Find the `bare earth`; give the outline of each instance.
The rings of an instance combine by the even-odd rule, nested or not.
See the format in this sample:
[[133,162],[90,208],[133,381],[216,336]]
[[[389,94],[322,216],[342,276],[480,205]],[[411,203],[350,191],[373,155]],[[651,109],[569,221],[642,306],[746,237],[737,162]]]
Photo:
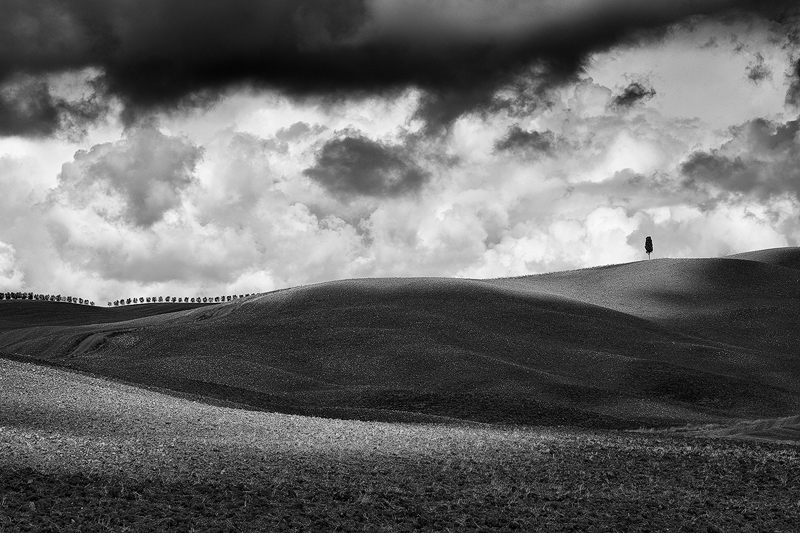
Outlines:
[[548,428],[509,429],[333,420],[217,407],[62,370],[0,359],[0,531],[297,531],[320,530],[361,531],[464,530],[585,531],[796,531],[800,518],[800,452],[795,446],[606,431]]

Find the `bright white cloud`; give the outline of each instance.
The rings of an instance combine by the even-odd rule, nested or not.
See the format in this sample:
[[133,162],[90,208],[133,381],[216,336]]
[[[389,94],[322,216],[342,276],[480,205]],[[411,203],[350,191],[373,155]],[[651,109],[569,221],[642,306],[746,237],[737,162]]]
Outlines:
[[24,276],[17,266],[14,247],[4,242],[0,241],[0,291],[19,291],[25,289]]

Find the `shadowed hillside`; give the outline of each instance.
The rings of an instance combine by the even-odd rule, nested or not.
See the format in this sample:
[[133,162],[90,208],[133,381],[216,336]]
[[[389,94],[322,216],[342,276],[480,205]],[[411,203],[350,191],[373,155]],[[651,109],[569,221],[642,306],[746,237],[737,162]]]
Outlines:
[[[800,331],[796,326],[800,317],[800,271],[772,264],[739,259],[721,258],[717,259],[662,259],[517,278],[494,280],[497,285],[524,291],[554,293],[649,320],[675,331],[740,347],[750,348],[759,361],[770,359],[792,364],[800,346]],[[800,262],[800,248],[786,249],[782,260],[791,263],[790,255]],[[734,358],[742,357],[737,351]]]
[[[724,258],[712,259],[656,260],[528,277],[490,280],[415,278],[345,280],[279,291],[238,301],[110,322],[87,317],[87,326],[52,322],[38,310],[25,328],[8,316],[34,302],[11,302],[0,310],[0,350],[28,355],[127,380],[234,401],[276,411],[336,417],[391,420],[413,418],[415,413],[497,423],[628,427],[726,421],[730,419],[791,416],[800,410],[800,334],[796,331],[800,310],[800,272],[771,262]],[[797,259],[798,248],[766,254],[785,263]]]
[[67,303],[36,300],[0,300],[0,330],[5,330],[38,326],[68,326],[110,323],[202,307],[209,305],[201,303],[175,304],[166,303],[131,305],[108,308]]

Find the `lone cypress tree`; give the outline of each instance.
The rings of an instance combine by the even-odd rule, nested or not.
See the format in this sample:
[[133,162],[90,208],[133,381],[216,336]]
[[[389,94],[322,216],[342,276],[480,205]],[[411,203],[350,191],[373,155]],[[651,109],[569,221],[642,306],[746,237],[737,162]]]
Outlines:
[[650,255],[653,251],[653,245],[652,240],[650,236],[647,236],[645,242],[645,250],[648,256],[648,260],[650,257]]

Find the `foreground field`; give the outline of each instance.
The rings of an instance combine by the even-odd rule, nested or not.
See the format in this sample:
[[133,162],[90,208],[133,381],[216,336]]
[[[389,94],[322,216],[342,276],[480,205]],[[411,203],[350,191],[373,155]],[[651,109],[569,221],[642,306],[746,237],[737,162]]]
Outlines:
[[420,529],[450,531],[488,530],[601,531],[797,531],[800,515],[800,450],[792,446],[609,431],[587,431],[550,428],[503,429],[484,426],[427,425],[333,420],[217,407],[62,370],[0,359],[0,531],[264,531],[275,530],[408,531]]

